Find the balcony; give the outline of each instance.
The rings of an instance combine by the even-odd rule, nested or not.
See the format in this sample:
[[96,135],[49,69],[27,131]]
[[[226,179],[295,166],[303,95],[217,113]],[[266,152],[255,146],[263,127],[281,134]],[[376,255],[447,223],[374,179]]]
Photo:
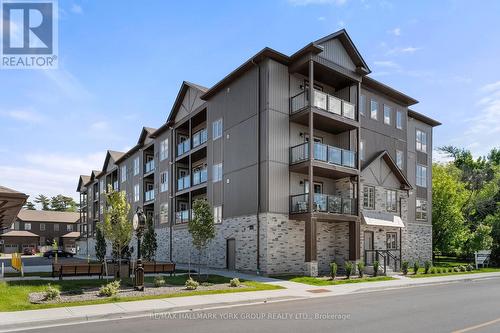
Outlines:
[[189,175],[178,179],[177,182],[177,190],[180,191],[188,188],[191,186],[190,183],[190,177]]
[[186,140],[181,142],[177,145],[177,156],[180,156],[190,151],[190,140]]
[[[357,215],[356,200],[351,198],[345,198],[336,195],[318,194],[314,194],[314,203],[313,212],[348,215]],[[299,213],[310,213],[309,204],[309,194],[304,194],[294,195],[290,196],[290,213],[294,214]]]
[[152,201],[155,199],[155,192],[153,188],[152,190],[146,191],[144,195],[144,200],[145,202]]
[[176,212],[176,219],[175,223],[177,224],[181,224],[189,222],[189,210],[184,210]]
[[192,148],[195,148],[207,142],[208,138],[208,133],[206,129],[203,129],[193,134],[192,139]]
[[[312,106],[328,112],[334,114],[353,120],[356,120],[355,113],[355,105],[331,95],[315,89],[313,92],[313,101]],[[290,106],[291,114],[298,112],[303,109],[310,105],[308,100],[307,91],[302,91],[302,92],[292,97],[290,101]]]
[[148,162],[144,165],[144,173],[147,174],[154,171],[155,169],[155,162],[156,161],[152,160]]
[[207,181],[208,175],[207,170],[206,168],[198,171],[193,172],[193,186],[200,185],[198,184],[206,183]]
[[[332,146],[319,143],[314,143],[314,160],[328,163],[329,164],[341,166],[349,168],[356,168],[356,152],[339,148]],[[294,164],[303,162],[309,160],[309,143],[307,142],[290,148],[290,164]]]

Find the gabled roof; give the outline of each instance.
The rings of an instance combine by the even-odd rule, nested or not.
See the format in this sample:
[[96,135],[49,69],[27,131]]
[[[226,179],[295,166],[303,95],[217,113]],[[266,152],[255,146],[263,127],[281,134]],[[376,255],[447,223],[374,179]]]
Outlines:
[[424,115],[415,111],[409,109],[408,112],[408,116],[415,119],[434,127],[441,125],[442,124],[438,121]]
[[126,152],[121,156],[117,159],[115,160],[115,164],[121,163],[122,162],[127,158],[134,154],[136,152],[142,147],[146,138],[151,136],[156,130],[155,128],[147,127],[143,127],[140,134],[137,144]]
[[80,218],[80,214],[77,212],[65,212],[55,211],[33,210],[29,210],[23,209],[18,213],[17,218],[22,221],[29,222],[38,222],[61,223],[74,223],[78,222]]
[[377,155],[362,168],[362,172],[366,169],[373,163],[377,160],[381,158],[384,160],[387,165],[398,179],[404,189],[412,189],[412,187],[410,183],[406,177],[402,172],[400,168],[399,168],[386,150],[384,150],[384,151]]
[[116,151],[108,150],[106,154],[105,160],[101,171],[98,176],[101,176],[106,173],[107,168],[110,161],[110,159],[113,164],[116,164],[116,161],[120,159],[125,153]]
[[187,81],[183,81],[183,82],[175,100],[170,113],[167,119],[167,123],[169,123],[173,121],[180,107],[187,92],[190,87],[201,92],[202,94],[206,93],[209,89],[200,85],[195,84]]
[[28,197],[26,194],[19,192],[3,186],[0,186],[0,229],[7,228],[12,224],[20,210],[25,203]]
[[39,237],[38,235],[28,231],[20,230],[12,230],[0,235],[0,237]]
[[419,101],[407,95],[376,80],[370,77],[366,76],[362,78],[362,85],[368,88],[370,88],[382,93],[398,101],[404,105],[409,106],[419,103],[417,102]]
[[86,186],[90,184],[92,182],[97,178],[101,171],[97,170],[92,170],[90,177],[90,178],[87,182],[87,183],[83,184]]
[[77,188],[77,192],[80,192],[82,188],[83,187],[89,182],[91,177],[86,175],[80,175],[78,184]]
[[346,51],[357,68],[358,72],[365,75],[370,73],[371,71],[350,37],[345,29],[343,29],[338,31],[324,37],[314,42],[314,44],[321,44],[332,39],[338,39],[342,44]]
[[64,238],[76,238],[80,237],[80,232],[74,231],[72,232],[70,232],[60,237]]

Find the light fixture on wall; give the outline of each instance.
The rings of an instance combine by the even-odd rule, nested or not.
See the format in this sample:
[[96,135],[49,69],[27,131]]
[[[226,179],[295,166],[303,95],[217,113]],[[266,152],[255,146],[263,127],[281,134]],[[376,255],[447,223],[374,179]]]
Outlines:
[[299,132],[299,136],[302,137],[303,137],[304,133],[303,132]]
[[299,184],[302,185],[304,184],[304,181],[302,180],[300,180]]

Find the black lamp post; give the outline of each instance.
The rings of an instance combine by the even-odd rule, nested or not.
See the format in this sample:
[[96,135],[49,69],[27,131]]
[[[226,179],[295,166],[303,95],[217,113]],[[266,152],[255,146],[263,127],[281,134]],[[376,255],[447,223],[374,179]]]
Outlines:
[[137,263],[135,271],[135,280],[134,289],[140,291],[144,291],[144,269],[142,265],[141,244],[141,239],[145,225],[146,218],[142,209],[138,207],[136,213],[133,218],[133,229],[135,230],[138,243],[137,254]]

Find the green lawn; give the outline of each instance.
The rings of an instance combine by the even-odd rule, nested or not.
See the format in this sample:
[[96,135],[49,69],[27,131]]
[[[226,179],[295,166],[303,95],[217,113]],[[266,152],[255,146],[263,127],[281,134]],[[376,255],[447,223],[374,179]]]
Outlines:
[[[69,303],[49,304],[31,304],[28,299],[29,292],[42,292],[46,290],[49,284],[61,291],[78,291],[83,288],[98,287],[107,283],[106,280],[88,279],[86,280],[74,280],[52,281],[35,280],[0,282],[0,311],[17,311],[60,307],[108,303],[117,302],[122,302],[151,299],[155,299],[198,295],[221,294],[228,293],[267,290],[282,289],[282,287],[250,281],[242,281],[246,287],[240,288],[229,288],[220,290],[198,291],[194,291],[171,294],[139,297],[105,298],[93,301]],[[166,284],[179,285],[184,285],[187,276],[165,276]],[[206,279],[201,280],[210,283],[229,283],[230,278],[215,275],[211,275]],[[154,278],[152,277],[145,277],[145,283],[152,283]],[[123,281],[124,284],[130,284],[130,281]]]
[[483,273],[500,272],[500,268],[479,268],[481,269],[471,271],[446,273],[424,274],[424,270],[422,269],[419,270],[417,275],[413,274],[413,271],[410,271],[407,276],[407,277],[412,278],[422,278],[440,276],[462,275],[467,274]]
[[373,282],[382,281],[392,280],[396,279],[391,277],[385,276],[371,277],[357,278],[345,279],[331,280],[327,280],[314,277],[302,276],[280,276],[276,279],[281,279],[288,280],[294,282],[312,285],[315,286],[328,286],[335,285],[356,283],[367,282]]

